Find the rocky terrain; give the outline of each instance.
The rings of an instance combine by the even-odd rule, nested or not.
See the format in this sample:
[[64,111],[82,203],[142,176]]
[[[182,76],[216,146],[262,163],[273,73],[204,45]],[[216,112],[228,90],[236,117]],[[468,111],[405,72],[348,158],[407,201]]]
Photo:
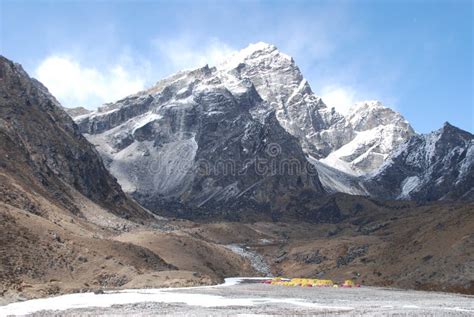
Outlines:
[[87,109],[83,107],[67,108],[63,107],[63,110],[72,117],[76,117],[81,115],[85,115],[91,113],[92,111]]
[[120,292],[108,292],[104,294],[78,294],[12,304],[0,308],[0,314],[13,314],[33,316],[44,316],[59,315],[63,316],[92,315],[108,316],[155,315],[189,315],[191,310],[193,316],[249,315],[281,316],[296,315],[312,316],[317,315],[346,316],[362,315],[374,317],[382,315],[422,316],[470,316],[474,311],[473,297],[465,295],[371,287],[351,288],[324,288],[290,287],[262,284],[257,280],[244,277],[238,285],[239,279],[229,278],[224,285],[209,287],[194,287],[182,289],[127,290]]
[[275,46],[260,42],[249,46],[233,56],[229,56],[229,60],[217,66],[217,70],[223,73],[226,78],[235,78],[248,80],[253,84],[263,100],[267,101],[275,111],[279,123],[290,133],[298,138],[305,153],[324,162],[329,162],[331,166],[355,175],[363,175],[379,167],[385,158],[390,153],[413,134],[413,130],[406,120],[399,114],[377,101],[362,102],[353,106],[347,115],[340,114],[333,108],[328,107],[321,98],[314,93],[293,59],[289,56],[279,51]]
[[[127,198],[116,181],[107,171],[93,146],[84,138],[72,120],[61,108],[59,104],[41,83],[29,77],[20,66],[0,57],[0,75],[2,80],[0,87],[0,129],[2,162],[1,166],[3,177],[10,177],[19,183],[28,184],[27,189],[31,191],[36,190],[58,203],[75,214],[79,212],[72,199],[72,192],[76,191],[103,207],[114,206],[110,211],[118,215],[140,219],[146,219],[151,217],[145,210]],[[29,208],[27,200],[9,195],[5,192],[10,190],[11,182],[2,182],[2,194],[0,199],[20,208]],[[32,210],[39,214],[42,210]]]
[[249,247],[250,251],[263,255],[274,276],[309,276],[332,279],[338,281],[352,279],[363,285],[387,286],[403,288],[457,292],[474,294],[474,262],[473,258],[474,246],[474,204],[452,203],[418,206],[413,203],[390,202],[382,203],[362,198],[343,195],[337,195],[328,199],[334,208],[338,208],[343,214],[342,220],[334,224],[315,224],[295,222],[263,223],[245,224],[229,223],[204,224],[192,231],[197,236],[210,241],[228,244],[238,244]]

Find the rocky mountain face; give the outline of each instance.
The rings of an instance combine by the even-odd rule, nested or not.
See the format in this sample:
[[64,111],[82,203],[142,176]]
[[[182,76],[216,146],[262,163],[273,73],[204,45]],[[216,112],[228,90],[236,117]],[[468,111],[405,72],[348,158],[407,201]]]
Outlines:
[[262,98],[270,104],[275,111],[279,123],[291,134],[299,139],[305,153],[317,159],[330,166],[356,176],[364,175],[378,168],[389,154],[402,143],[415,133],[406,120],[398,113],[386,107],[381,102],[371,101],[356,104],[347,115],[343,115],[326,105],[322,99],[313,93],[311,88],[292,58],[278,51],[275,46],[263,43],[257,43],[249,46],[230,58],[227,62],[217,66],[223,73],[227,73],[240,79],[250,80]]
[[[281,127],[270,104],[262,99],[252,82],[234,75],[235,70],[223,71],[208,66],[192,71],[182,72],[161,81],[149,90],[108,105],[89,115],[75,117],[81,131],[99,150],[112,174],[117,178],[123,189],[151,210],[187,217],[219,215],[228,218],[261,215],[277,218],[284,214],[294,213],[302,197],[319,197],[324,192],[314,168],[306,159],[298,140]],[[317,207],[301,205],[303,210],[310,212]]]
[[366,185],[372,194],[380,198],[393,199],[412,199],[420,201],[447,200],[451,199],[474,200],[474,135],[446,123],[440,130],[424,135],[416,135],[394,152],[375,174],[368,178]]
[[257,43],[249,46],[230,58],[226,62],[216,67],[229,78],[235,78],[250,81],[255,87],[260,96],[275,110],[277,119],[283,128],[299,139],[305,151],[317,158],[325,157],[332,151],[345,143],[352,138],[352,131],[346,127],[344,117],[329,107],[317,96],[313,93],[310,86],[291,57],[278,51],[275,46],[264,43]]
[[[381,173],[381,167],[402,148],[408,144],[427,137],[416,134],[410,125],[401,114],[384,106],[380,101],[369,101],[357,103],[344,115],[338,113],[324,104],[323,100],[314,94],[292,58],[278,51],[274,46],[262,43],[257,43],[246,48],[221,65],[216,66],[220,70],[229,72],[241,79],[248,79],[254,84],[257,91],[274,109],[279,123],[291,134],[298,138],[306,155],[316,168],[323,186],[329,192],[342,192],[384,198],[410,199],[416,197],[403,194],[395,195],[392,187],[377,187],[377,181],[386,177],[385,182],[393,182],[403,174],[375,177],[374,174]],[[430,165],[419,161],[414,164],[424,167],[423,174],[426,183],[437,182],[439,194],[427,194],[417,197],[422,200],[432,200],[450,198],[470,197],[472,189],[472,177],[468,177],[473,164],[468,156],[459,163],[455,153],[464,149],[469,156],[469,141],[462,146],[452,140],[458,138],[469,140],[468,133],[458,129],[451,133],[452,137],[444,137],[439,140],[437,147],[445,149],[438,154],[436,159],[444,162]],[[440,185],[454,178],[457,190],[462,195],[448,194],[448,188]],[[448,166],[461,168],[458,178],[452,176],[452,171]],[[404,160],[404,165],[398,168],[410,171],[410,163]]]
[[[0,151],[1,155],[0,168],[4,176],[8,175],[38,191],[71,211],[77,211],[72,192],[76,190],[96,203],[107,208],[118,215],[125,217],[147,218],[145,211],[125,196],[116,180],[109,174],[95,148],[83,137],[71,118],[62,109],[56,100],[41,83],[29,77],[20,66],[0,56]],[[0,188],[2,192],[1,199],[11,203],[24,204],[19,197],[9,194],[11,182],[2,183]]]
[[[187,208],[202,209],[206,213],[232,201],[232,209],[281,210],[285,204],[274,201],[282,193],[294,197],[294,193],[308,190],[316,192],[340,192],[384,198],[409,199],[407,195],[395,194],[390,186],[377,187],[376,182],[385,178],[376,176],[385,164],[406,143],[425,138],[416,134],[410,125],[400,114],[377,101],[368,101],[355,104],[345,116],[327,106],[321,98],[314,94],[309,84],[291,57],[282,53],[273,45],[258,43],[249,46],[215,67],[205,67],[191,71],[180,72],[160,81],[148,90],[104,106],[93,112],[75,116],[75,120],[86,137],[97,146],[111,172],[119,181],[125,191],[131,193],[145,206],[154,208],[167,201],[162,207],[168,207],[173,201],[173,207],[187,214]],[[295,159],[296,165],[305,166],[309,160],[317,171],[318,176],[304,172],[281,178],[276,175],[262,177],[249,172],[249,166],[258,166],[259,160],[269,161],[266,150],[273,147],[278,149],[279,157],[271,157],[273,164]],[[245,170],[244,175],[200,175],[200,163],[226,165],[230,159],[234,170]],[[450,155],[443,158],[455,165]],[[386,182],[396,183],[395,178],[387,178]],[[248,199],[241,200],[242,192]],[[403,170],[411,169],[404,165]]]
[[93,112],[83,107],[68,108],[64,107],[63,106],[63,110],[72,117],[76,117],[82,115],[88,114]]

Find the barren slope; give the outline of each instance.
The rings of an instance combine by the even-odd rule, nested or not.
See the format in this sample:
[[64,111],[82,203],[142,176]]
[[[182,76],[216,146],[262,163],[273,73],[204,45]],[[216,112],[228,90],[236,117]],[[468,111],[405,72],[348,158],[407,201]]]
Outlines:
[[[0,302],[13,300],[23,297],[36,297],[66,292],[105,288],[128,287],[147,287],[206,284],[220,280],[223,275],[235,274],[236,268],[217,267],[218,271],[208,269],[206,258],[197,264],[195,272],[181,270],[168,263],[154,251],[161,244],[158,238],[152,251],[147,245],[135,244],[131,241],[120,241],[116,237],[124,232],[150,230],[161,234],[166,243],[175,244],[180,241],[180,236],[164,233],[174,229],[174,225],[165,219],[155,217],[124,194],[115,179],[108,173],[95,149],[79,132],[77,127],[46,88],[26,74],[20,66],[0,56],[0,293]],[[208,272],[212,277],[202,275],[196,272]]]

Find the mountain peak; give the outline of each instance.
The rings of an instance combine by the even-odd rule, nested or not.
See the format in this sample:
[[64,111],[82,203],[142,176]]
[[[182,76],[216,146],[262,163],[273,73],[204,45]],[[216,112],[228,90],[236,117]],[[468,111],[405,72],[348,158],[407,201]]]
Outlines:
[[451,124],[447,121],[445,123],[444,121],[442,128],[439,129],[442,131],[462,131],[464,130],[460,129],[457,127]]
[[454,137],[463,139],[464,140],[472,140],[474,136],[469,132],[459,128],[453,125],[446,121],[441,128],[435,131],[430,133],[430,135],[438,136],[440,138],[450,138]]
[[366,101],[361,101],[354,104],[351,108],[349,112],[352,113],[359,110],[363,108],[371,109],[375,109],[380,108],[378,109],[385,108],[386,108],[382,102],[378,100],[364,100]]
[[408,124],[401,114],[390,108],[385,106],[383,103],[377,100],[369,100],[367,101],[357,102],[354,106],[350,108],[347,117],[356,127],[359,123],[354,122],[376,120],[378,124],[390,124],[392,120],[402,121]]
[[242,51],[250,52],[261,51],[272,51],[276,49],[277,49],[275,45],[260,41],[255,43],[250,43],[247,47],[241,50]]
[[269,58],[275,61],[277,60],[281,63],[293,63],[293,59],[288,55],[280,52],[276,46],[268,43],[262,42],[258,42],[250,44],[245,48],[235,53],[227,60],[218,66],[219,69],[233,69],[237,67],[241,64],[256,61]]

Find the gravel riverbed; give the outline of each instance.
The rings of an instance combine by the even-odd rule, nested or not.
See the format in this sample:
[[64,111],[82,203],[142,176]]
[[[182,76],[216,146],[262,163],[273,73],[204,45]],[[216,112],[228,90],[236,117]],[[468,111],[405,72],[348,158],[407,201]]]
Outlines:
[[[474,316],[474,296],[368,287],[354,288],[309,288],[277,286],[244,282],[243,284],[227,283],[228,285],[160,290],[131,290],[120,292],[100,294],[76,294],[59,297],[46,299],[38,305],[31,301],[0,307],[0,315],[31,313],[32,316],[50,316],[54,315],[67,316],[154,316],[161,315],[214,316],[279,315],[356,316]],[[42,306],[46,310],[36,310]]]

